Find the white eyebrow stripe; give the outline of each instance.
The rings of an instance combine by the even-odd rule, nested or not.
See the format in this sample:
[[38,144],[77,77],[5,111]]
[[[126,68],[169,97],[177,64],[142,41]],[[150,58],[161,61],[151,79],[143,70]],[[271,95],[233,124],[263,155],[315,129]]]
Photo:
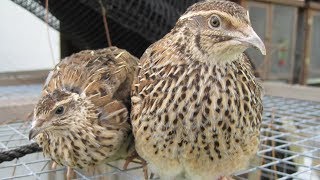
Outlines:
[[212,14],[214,13],[219,14],[217,10],[212,10],[210,11],[199,11],[191,13],[188,13],[180,17],[179,20],[187,19],[188,18],[192,17],[196,15],[207,15]]

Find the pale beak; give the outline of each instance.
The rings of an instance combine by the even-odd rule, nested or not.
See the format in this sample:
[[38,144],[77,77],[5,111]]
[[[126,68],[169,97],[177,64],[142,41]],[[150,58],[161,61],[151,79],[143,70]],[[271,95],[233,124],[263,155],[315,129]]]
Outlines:
[[261,55],[266,55],[266,50],[265,46],[263,42],[253,29],[253,28],[249,26],[244,32],[248,32],[246,37],[244,38],[239,38],[238,40],[243,43],[249,46],[249,47],[251,46],[258,49],[263,54]]

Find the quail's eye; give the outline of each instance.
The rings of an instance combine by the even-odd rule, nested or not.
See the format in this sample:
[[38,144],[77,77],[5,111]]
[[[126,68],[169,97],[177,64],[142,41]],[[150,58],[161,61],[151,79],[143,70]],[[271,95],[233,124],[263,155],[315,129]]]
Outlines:
[[216,28],[220,26],[220,21],[219,17],[215,16],[212,16],[210,19],[209,24],[210,22],[211,27],[212,27]]
[[64,113],[64,107],[62,106],[61,106],[57,107],[57,109],[55,110],[55,114],[60,115]]

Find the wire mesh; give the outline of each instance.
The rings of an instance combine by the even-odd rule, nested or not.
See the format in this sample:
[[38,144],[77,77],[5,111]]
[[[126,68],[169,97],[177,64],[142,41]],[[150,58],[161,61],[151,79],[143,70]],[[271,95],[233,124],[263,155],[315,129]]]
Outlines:
[[[39,2],[31,0],[13,0],[11,1],[23,7],[27,10],[31,12],[36,16],[44,21],[45,21],[46,14],[46,10],[44,6],[41,6],[41,4]],[[48,15],[48,24],[52,27],[57,30],[59,30],[60,24],[58,19],[49,12]]]
[[263,123],[261,131],[261,142],[260,149],[255,158],[251,162],[249,169],[236,174],[236,179],[319,179],[320,172],[320,121],[320,103],[291,99],[268,96],[264,98],[264,110]]
[[[79,50],[88,49],[97,49],[107,46],[105,31],[102,18],[100,1],[106,11],[106,16],[108,20],[108,25],[111,38],[113,45],[126,49],[133,54],[140,57],[147,47],[153,42],[159,39],[171,29],[179,17],[185,10],[188,6],[200,0],[186,0],[182,1],[160,0],[96,0],[74,0],[62,1],[48,0],[49,12],[48,24],[59,31],[73,43]],[[11,0],[15,3],[26,9],[44,21],[46,12],[45,5],[45,0]]]
[[[235,174],[234,179],[313,179],[320,179],[320,103],[316,102],[269,96],[264,96],[264,110],[263,123],[261,131],[261,142],[260,149],[255,158],[251,160],[250,165],[247,169]],[[63,179],[66,169],[65,167],[59,167],[53,170],[50,165],[50,159],[44,158],[42,153],[35,153],[13,161],[0,164],[0,176],[4,179]],[[99,171],[89,173],[84,171],[75,170],[75,178],[80,179],[95,179],[103,177],[107,179],[143,179],[141,165],[134,164],[127,170],[122,170],[121,166],[122,162],[115,162],[107,165]],[[0,150],[5,150],[28,144],[30,143],[27,137],[29,129],[29,124],[19,122],[0,126]]]

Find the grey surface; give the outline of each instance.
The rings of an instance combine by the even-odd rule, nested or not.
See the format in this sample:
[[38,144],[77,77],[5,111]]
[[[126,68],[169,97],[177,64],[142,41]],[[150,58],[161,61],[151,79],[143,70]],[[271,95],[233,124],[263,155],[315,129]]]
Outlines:
[[0,86],[0,107],[5,106],[16,105],[29,104],[30,102],[32,103],[37,100],[37,99],[40,95],[41,89],[42,89],[42,85],[38,84],[31,84],[33,85],[29,85],[9,86]]
[[42,87],[43,86],[39,84],[35,84],[34,85],[30,85],[8,86],[0,86],[0,124],[6,122],[21,120],[26,120],[28,115],[32,112],[33,112],[33,108],[38,99],[39,98]]

